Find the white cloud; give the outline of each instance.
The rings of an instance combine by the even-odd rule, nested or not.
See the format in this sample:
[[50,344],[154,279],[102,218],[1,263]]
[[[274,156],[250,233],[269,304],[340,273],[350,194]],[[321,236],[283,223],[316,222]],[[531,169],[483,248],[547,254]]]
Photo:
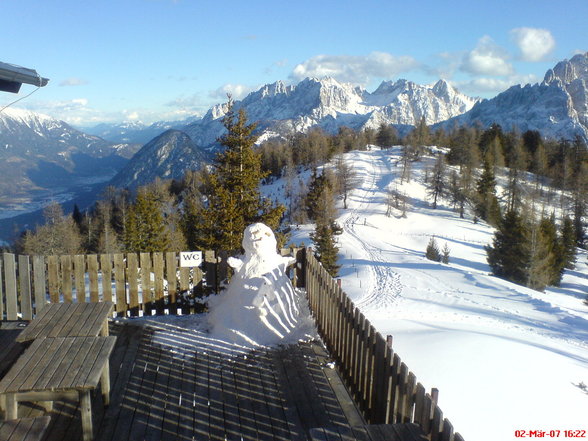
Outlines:
[[508,61],[509,56],[507,52],[497,45],[494,42],[489,36],[484,36],[478,42],[476,48],[466,54],[462,60],[461,69],[466,72],[477,75],[505,76],[513,74],[514,70],[512,66]]
[[64,80],[59,83],[59,86],[79,86],[88,84],[89,83],[85,80],[78,78],[73,77]]
[[519,84],[522,86],[538,82],[539,79],[534,75],[512,75],[505,78],[499,78],[479,77],[468,81],[456,82],[452,84],[462,92],[474,96],[482,96],[486,97],[493,96],[504,91],[510,87]]
[[221,99],[226,101],[227,97],[227,94],[230,94],[234,100],[239,100],[243,98],[248,94],[258,88],[252,88],[248,86],[240,84],[232,84],[228,83],[214,90],[209,93],[209,97],[215,99]]
[[524,27],[511,30],[511,36],[521,52],[522,59],[525,61],[529,61],[533,62],[540,61],[553,51],[555,47],[555,40],[550,31],[545,29],[531,28]]
[[309,77],[321,78],[327,76],[333,77],[340,81],[367,86],[375,78],[390,78],[402,73],[418,68],[420,64],[411,56],[396,56],[383,52],[373,52],[364,56],[334,55],[319,55],[311,58],[295,66],[290,76],[293,80],[299,80]]

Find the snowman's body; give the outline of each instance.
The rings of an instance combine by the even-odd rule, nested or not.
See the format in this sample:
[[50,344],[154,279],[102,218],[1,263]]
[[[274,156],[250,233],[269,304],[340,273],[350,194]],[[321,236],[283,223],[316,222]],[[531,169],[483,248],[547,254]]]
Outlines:
[[239,259],[231,257],[228,262],[235,272],[225,292],[209,302],[209,322],[212,336],[231,342],[251,346],[264,345],[268,346],[280,343],[285,339],[300,334],[300,298],[294,289],[286,273],[287,267],[295,261],[292,257],[281,257],[276,250],[276,239],[271,229],[264,224],[258,223],[246,228],[242,244],[246,254]]

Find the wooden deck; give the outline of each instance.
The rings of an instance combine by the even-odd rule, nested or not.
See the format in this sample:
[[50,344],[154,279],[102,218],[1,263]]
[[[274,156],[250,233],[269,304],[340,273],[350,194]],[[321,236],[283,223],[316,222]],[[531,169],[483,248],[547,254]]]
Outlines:
[[[334,371],[326,365],[326,354],[319,344],[301,344],[270,350],[243,352],[211,340],[203,333],[189,330],[170,324],[158,324],[149,327],[138,326],[129,321],[111,325],[110,333],[119,337],[111,358],[111,405],[103,410],[101,393],[94,394],[93,401],[95,440],[140,440],[308,440],[313,428],[325,428],[334,433],[352,433],[352,427],[365,424]],[[50,414],[52,419],[44,441],[80,440],[83,435],[77,402],[57,402]],[[43,409],[27,403],[20,403],[19,416],[36,416],[43,413]]]

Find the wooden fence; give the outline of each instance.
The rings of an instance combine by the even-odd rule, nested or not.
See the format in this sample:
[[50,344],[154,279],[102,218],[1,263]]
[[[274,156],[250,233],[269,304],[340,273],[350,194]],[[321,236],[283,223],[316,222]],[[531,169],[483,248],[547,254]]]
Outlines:
[[367,421],[371,424],[416,423],[420,425],[431,441],[464,441],[459,433],[454,434],[452,424],[446,419],[437,404],[438,391],[434,388],[429,395],[407,366],[393,350],[391,337],[385,339],[375,329],[334,280],[314,257],[311,250],[306,250],[305,272],[307,293],[311,309],[321,336],[336,364],[339,372]]
[[[230,275],[231,271],[227,263],[228,252],[204,251],[201,267],[189,268],[179,266],[179,253],[143,253],[61,256],[27,256],[4,253],[0,256],[0,319],[15,320],[30,320],[48,302],[87,302],[110,301],[114,303],[117,316],[121,317],[130,316],[172,314],[198,312],[199,306],[198,299],[220,291],[224,282]],[[302,254],[304,250],[284,249],[281,254],[297,253]],[[300,277],[301,270],[292,277]]]

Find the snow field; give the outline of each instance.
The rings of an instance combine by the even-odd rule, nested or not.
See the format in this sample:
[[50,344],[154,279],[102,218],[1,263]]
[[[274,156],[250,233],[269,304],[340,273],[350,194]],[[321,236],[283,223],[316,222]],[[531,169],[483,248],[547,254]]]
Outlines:
[[[412,180],[401,184],[400,146],[386,151],[376,150],[348,153],[346,157],[360,177],[360,186],[350,195],[348,210],[341,209],[338,221],[345,231],[339,238],[342,287],[380,333],[394,336],[394,348],[427,389],[437,387],[440,391],[440,408],[466,440],[489,441],[509,441],[515,439],[515,430],[588,430],[588,393],[580,386],[588,383],[588,306],[583,303],[588,293],[588,270],[586,252],[579,254],[576,270],[566,272],[560,287],[549,287],[544,294],[491,276],[483,246],[492,242],[493,229],[483,222],[473,223],[471,214],[462,220],[443,199],[434,211],[427,200],[424,182],[425,169],[432,166],[435,157],[427,156],[412,165]],[[387,191],[393,187],[410,197],[406,219],[396,210],[386,217]],[[450,263],[446,265],[424,259],[425,248],[433,234],[440,249],[447,243],[450,249]],[[308,232],[313,230],[306,226],[293,233],[293,243],[308,242]]]

